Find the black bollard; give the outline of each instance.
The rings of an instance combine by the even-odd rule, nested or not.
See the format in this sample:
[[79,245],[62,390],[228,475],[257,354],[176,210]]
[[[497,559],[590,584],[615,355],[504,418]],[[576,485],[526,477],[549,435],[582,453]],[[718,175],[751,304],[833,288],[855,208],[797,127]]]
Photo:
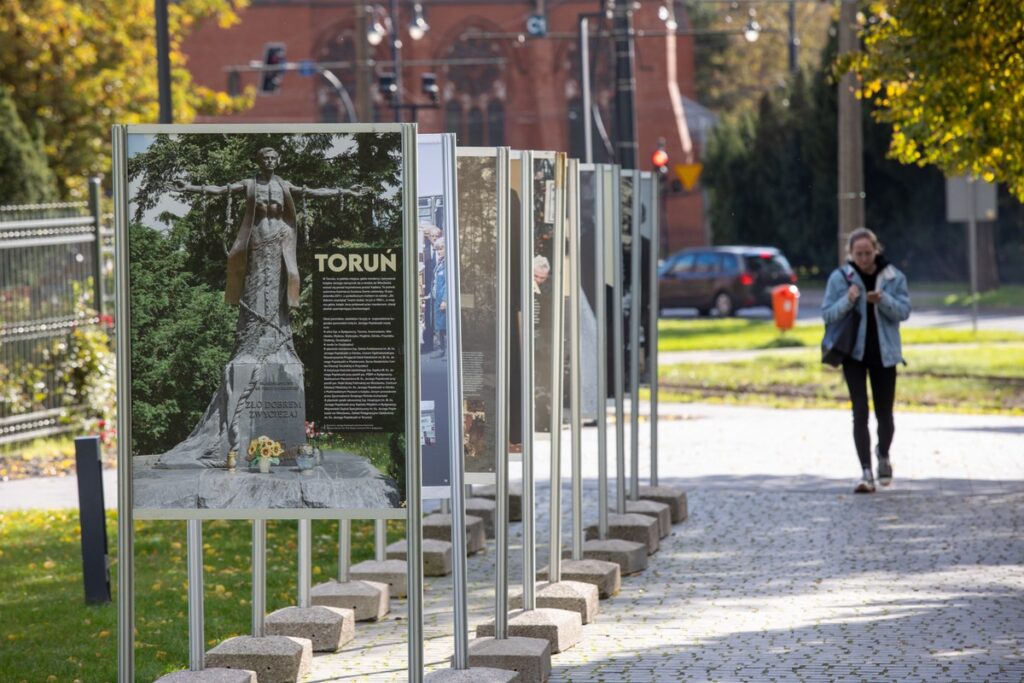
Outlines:
[[108,540],[105,522],[105,512],[100,445],[98,436],[75,438],[75,445],[77,477],[80,516],[81,540],[85,597],[87,604],[99,604],[112,602],[108,562]]

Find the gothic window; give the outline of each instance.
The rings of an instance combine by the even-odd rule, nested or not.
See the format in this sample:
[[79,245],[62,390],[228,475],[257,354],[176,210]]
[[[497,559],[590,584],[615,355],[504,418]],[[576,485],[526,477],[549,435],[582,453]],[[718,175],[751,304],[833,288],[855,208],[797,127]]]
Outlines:
[[444,79],[445,123],[448,132],[457,133],[460,144],[497,146],[505,144],[504,123],[506,88],[504,77],[506,67],[502,50],[496,41],[474,36],[483,28],[471,28],[463,31],[459,38],[454,41],[442,58],[458,62],[443,67]]

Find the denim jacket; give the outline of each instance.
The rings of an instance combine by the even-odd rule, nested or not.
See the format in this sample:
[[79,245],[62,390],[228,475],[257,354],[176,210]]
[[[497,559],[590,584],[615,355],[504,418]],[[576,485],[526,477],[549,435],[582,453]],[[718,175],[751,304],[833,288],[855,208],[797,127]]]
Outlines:
[[[902,352],[899,328],[900,322],[908,319],[911,311],[911,304],[905,275],[889,263],[878,275],[875,288],[883,294],[875,308],[881,356],[884,367],[892,367],[900,363],[905,363]],[[854,359],[863,360],[865,347],[867,304],[864,281],[848,262],[834,271],[829,277],[822,305],[822,316],[826,325],[838,321],[856,305],[861,316],[856,343],[852,354]],[[856,285],[860,291],[858,298],[851,304],[846,293],[851,285]]]

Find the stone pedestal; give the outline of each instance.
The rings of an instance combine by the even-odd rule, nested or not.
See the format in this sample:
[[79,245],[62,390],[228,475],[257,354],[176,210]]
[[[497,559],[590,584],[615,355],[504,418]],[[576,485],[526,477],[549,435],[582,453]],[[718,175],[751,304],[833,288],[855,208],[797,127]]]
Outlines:
[[[599,610],[599,594],[598,589],[594,584],[566,580],[563,572],[563,580],[555,583],[544,581],[536,583],[536,607],[578,612],[584,625],[593,622]],[[509,606],[514,609],[523,608],[522,589],[520,588],[511,592]]]
[[179,671],[167,674],[158,679],[155,683],[257,683],[256,672],[237,669],[209,668],[198,671]]
[[[608,515],[608,538],[623,540],[644,544],[647,554],[652,554],[659,549],[659,523],[657,518],[639,514],[626,514],[622,515],[613,513]],[[587,527],[586,539],[596,539],[598,535],[597,524]]]
[[482,638],[478,637],[470,642],[468,648],[468,659],[471,667],[480,667],[497,668],[517,672],[522,683],[546,683],[551,672],[551,653],[549,640],[538,638],[512,637],[499,640],[489,637]]
[[389,584],[367,581],[356,581],[340,582],[332,580],[311,587],[311,604],[350,609],[354,611],[356,621],[376,621],[388,614],[390,593]]
[[[570,648],[580,641],[582,634],[582,621],[579,612],[548,608],[538,608],[533,610],[512,610],[508,616],[508,632],[510,636],[530,638],[542,638],[548,641],[553,655]],[[477,638],[494,635],[494,620],[479,624],[477,628]]]
[[[422,523],[423,539],[429,539],[450,541],[452,537],[451,527],[452,521],[452,516],[448,514],[435,513],[424,517]],[[465,522],[467,539],[467,554],[471,555],[486,550],[486,538],[483,520],[467,514]]]
[[[446,576],[452,573],[452,544],[448,541],[424,538],[421,543],[423,558],[424,575],[435,577]],[[407,540],[400,540],[388,545],[385,550],[387,559],[407,560]]]
[[[509,487],[509,522],[518,522],[522,521],[522,482],[510,482]],[[496,494],[496,485],[472,486],[472,496],[491,500],[495,500]]]
[[465,501],[466,514],[472,516],[477,517],[483,520],[484,524],[486,538],[493,539],[495,534],[494,527],[494,521],[496,505],[493,499],[481,498],[470,498]]
[[449,668],[431,672],[424,677],[424,683],[516,683],[522,680],[516,671],[495,668],[474,667],[462,670]]
[[648,554],[644,544],[617,539],[595,540],[587,540],[584,544],[584,557],[589,560],[596,560],[618,564],[622,576],[633,574],[646,569],[648,565]]
[[406,560],[392,559],[387,559],[383,561],[369,560],[358,563],[352,566],[349,573],[352,580],[388,584],[390,597],[401,599],[407,597],[408,575],[408,566]]
[[639,514],[649,516],[658,519],[659,531],[659,538],[665,538],[671,531],[672,526],[671,511],[670,507],[666,504],[651,500],[640,499],[636,501],[626,501],[626,511],[630,514]]
[[208,651],[205,656],[206,665],[212,668],[238,669],[255,672],[258,683],[295,683],[309,671],[312,655],[312,645],[309,639],[280,636],[267,636],[259,638],[250,636],[238,636],[225,641]]
[[663,486],[639,486],[639,498],[647,500],[651,500],[669,505],[671,513],[672,523],[675,524],[684,521],[688,516],[688,507],[687,496],[685,492],[671,487]]
[[[621,578],[622,574],[619,563],[590,559],[579,560],[563,559],[561,571],[562,580],[590,584],[597,587],[600,600],[617,595],[621,587]],[[547,569],[546,567],[539,571],[537,576],[539,580],[548,580]],[[644,550],[644,558],[646,561],[646,554]]]
[[269,636],[287,636],[310,639],[314,652],[337,652],[355,637],[355,613],[353,609],[321,606],[314,606],[309,608],[289,607],[278,610],[265,617],[265,633]]

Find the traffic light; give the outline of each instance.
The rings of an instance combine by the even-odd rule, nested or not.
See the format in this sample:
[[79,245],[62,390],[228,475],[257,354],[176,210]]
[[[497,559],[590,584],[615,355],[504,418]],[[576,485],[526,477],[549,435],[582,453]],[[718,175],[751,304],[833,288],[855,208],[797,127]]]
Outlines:
[[664,138],[659,138],[657,147],[650,157],[655,171],[663,178],[667,173],[668,169],[669,156],[667,152]]
[[[286,63],[285,43],[268,43],[264,45],[263,67],[283,67]],[[270,94],[275,92],[280,85],[285,71],[280,68],[268,69],[264,68],[261,75],[260,86],[259,90],[261,94]]]

